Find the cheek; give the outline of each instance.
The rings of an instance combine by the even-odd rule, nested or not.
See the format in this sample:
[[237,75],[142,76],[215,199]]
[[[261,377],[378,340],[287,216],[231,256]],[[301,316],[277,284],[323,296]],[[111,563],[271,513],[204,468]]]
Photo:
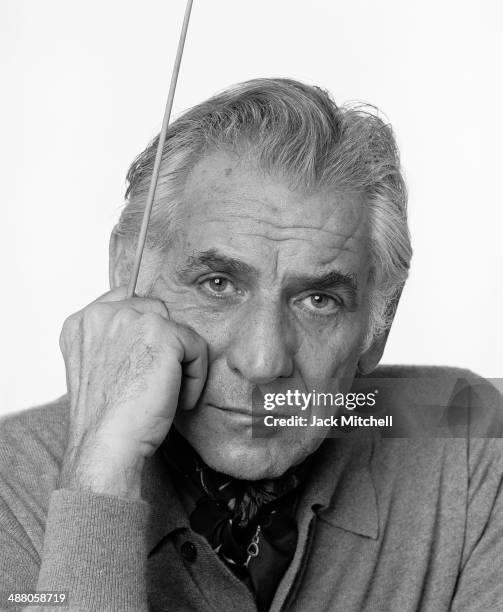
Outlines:
[[344,320],[329,330],[322,328],[306,331],[302,329],[302,339],[296,357],[297,365],[304,377],[311,378],[335,378],[339,376],[348,376],[353,372],[359,357],[359,351],[362,335],[362,327],[358,320]]
[[167,279],[161,275],[156,281],[151,292],[151,296],[161,300],[165,304],[169,311],[171,320],[182,325],[189,326],[202,336],[208,343],[212,335],[216,335],[213,330],[217,329],[219,334],[220,321],[224,319],[221,313],[214,312],[203,307],[194,292],[194,288],[181,285]]
[[205,340],[209,349],[210,364],[224,351],[232,335],[228,314],[204,307],[197,298],[192,287],[187,287],[168,281],[161,276],[156,282],[152,296],[162,300],[168,309],[172,321],[181,325],[185,325],[191,328]]
[[209,349],[210,363],[225,350],[232,336],[232,330],[229,324],[229,316],[222,313],[213,312],[204,308],[199,304],[195,304],[190,302],[191,295],[188,293],[186,302],[180,303],[179,300],[173,299],[169,302],[165,302],[170,313],[171,320],[179,324],[188,326],[204,339]]

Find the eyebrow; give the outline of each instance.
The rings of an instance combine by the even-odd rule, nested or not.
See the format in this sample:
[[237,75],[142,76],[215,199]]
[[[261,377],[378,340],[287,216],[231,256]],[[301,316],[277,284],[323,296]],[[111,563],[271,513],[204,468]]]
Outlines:
[[290,277],[289,281],[290,289],[295,292],[299,292],[308,290],[321,292],[326,290],[339,291],[345,298],[346,308],[350,311],[355,311],[358,307],[358,290],[356,278],[356,274],[347,274],[337,271],[329,271],[329,272],[317,275],[309,275],[305,276],[301,275]]
[[[215,272],[226,273],[230,275],[245,276],[256,278],[260,275],[258,270],[238,259],[224,255],[215,249],[211,249],[206,251],[196,252],[188,257],[184,265],[178,268],[176,272],[179,279],[183,281],[189,279],[194,272],[209,269]],[[329,289],[336,290],[344,290],[352,303],[356,304],[358,287],[355,273],[348,274],[337,271],[329,271],[325,273],[310,275],[293,275],[288,278],[288,284],[291,290],[300,291],[311,289],[320,291]]]
[[290,283],[300,289],[306,289],[306,288],[319,290],[343,288],[355,294],[356,295],[358,288],[355,274],[347,274],[337,271],[329,271],[329,272],[317,275],[297,275],[290,277]]
[[232,275],[237,275],[254,277],[258,277],[258,271],[252,267],[238,259],[221,254],[214,248],[209,250],[195,253],[187,258],[185,264],[177,269],[176,274],[181,280],[185,280],[196,271],[203,269],[209,269],[215,272],[223,272]]

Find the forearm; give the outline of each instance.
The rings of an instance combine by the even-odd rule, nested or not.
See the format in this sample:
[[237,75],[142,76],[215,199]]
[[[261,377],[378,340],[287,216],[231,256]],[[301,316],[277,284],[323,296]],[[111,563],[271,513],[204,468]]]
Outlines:
[[36,589],[40,591],[68,591],[70,611],[90,610],[143,611],[148,610],[145,578],[147,554],[145,537],[150,506],[145,501],[128,499],[112,495],[98,494],[88,490],[59,489],[52,493],[46,524],[42,562]]

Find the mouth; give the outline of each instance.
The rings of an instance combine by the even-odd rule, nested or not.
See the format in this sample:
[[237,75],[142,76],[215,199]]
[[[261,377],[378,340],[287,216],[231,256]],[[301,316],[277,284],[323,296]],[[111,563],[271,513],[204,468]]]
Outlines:
[[[245,408],[232,406],[220,406],[210,403],[205,404],[211,408],[225,413],[229,416],[235,416],[235,418],[249,419],[257,422],[263,419],[265,415],[272,414],[264,411],[257,410],[253,410],[249,408]],[[293,412],[285,413],[274,412],[273,416],[280,418],[285,418],[290,417],[294,414]]]
[[227,413],[240,415],[251,418],[255,416],[252,411],[248,408],[237,407],[231,406],[220,406],[209,403],[206,405],[214,409]]
[[210,409],[213,413],[216,424],[226,430],[234,432],[233,435],[255,438],[270,438],[278,435],[278,427],[266,427],[264,421],[264,414],[260,414],[256,411],[252,411],[251,407],[246,408],[239,406],[221,406],[209,403],[205,403],[205,407]]

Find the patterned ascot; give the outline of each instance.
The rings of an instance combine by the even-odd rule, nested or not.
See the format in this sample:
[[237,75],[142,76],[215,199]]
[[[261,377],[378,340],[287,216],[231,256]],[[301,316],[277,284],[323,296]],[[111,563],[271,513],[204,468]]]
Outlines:
[[187,487],[189,495],[196,500],[196,506],[190,516],[190,523],[193,530],[204,536],[215,551],[226,564],[253,592],[258,610],[263,611],[269,608],[278,585],[294,554],[298,537],[295,513],[300,484],[308,468],[307,460],[291,469],[278,479],[251,481],[240,480],[215,471],[206,465],[185,439],[172,426],[167,442],[163,447],[164,456],[176,473],[179,486]]

